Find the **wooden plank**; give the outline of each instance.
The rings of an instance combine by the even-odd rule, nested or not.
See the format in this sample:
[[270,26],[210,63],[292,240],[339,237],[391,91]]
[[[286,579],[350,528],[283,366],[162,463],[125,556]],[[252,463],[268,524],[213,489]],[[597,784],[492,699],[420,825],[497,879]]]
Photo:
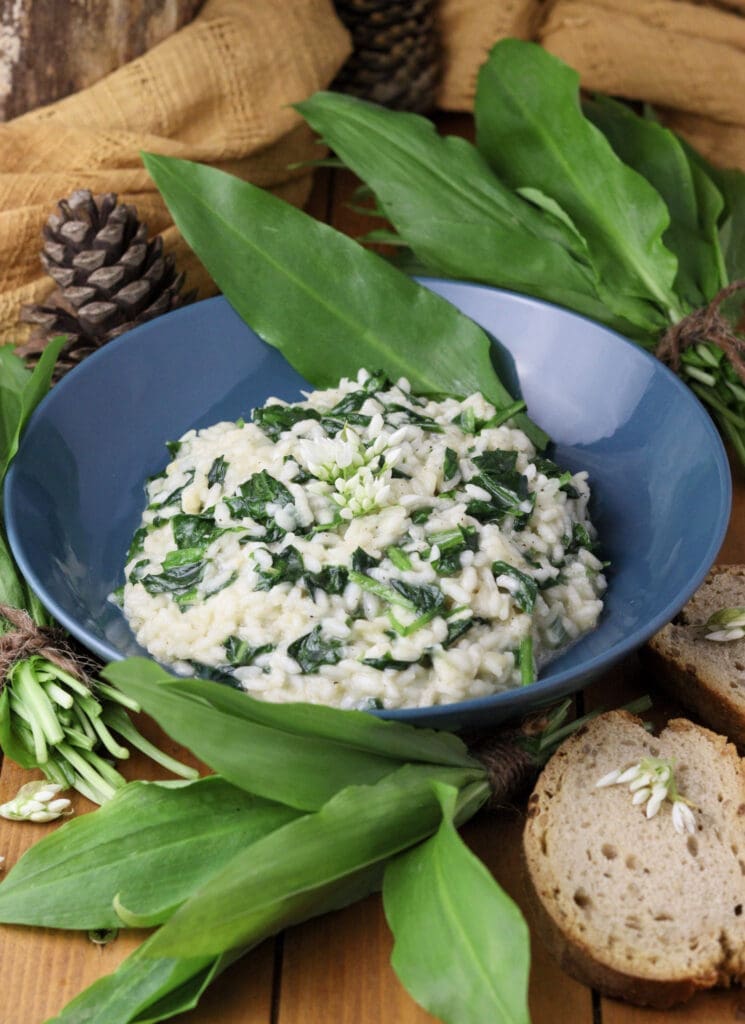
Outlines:
[[745,996],[740,988],[735,990],[702,993],[686,1004],[668,1011],[659,1011],[646,1008],[633,1007],[614,1000],[603,999],[602,1004],[602,1024],[730,1024],[745,1020]]
[[285,934],[278,1024],[380,1024],[385,1021],[400,1024],[429,1024],[436,1019],[415,1004],[399,983],[389,963],[391,941],[379,896],[375,895],[353,906],[307,923]]

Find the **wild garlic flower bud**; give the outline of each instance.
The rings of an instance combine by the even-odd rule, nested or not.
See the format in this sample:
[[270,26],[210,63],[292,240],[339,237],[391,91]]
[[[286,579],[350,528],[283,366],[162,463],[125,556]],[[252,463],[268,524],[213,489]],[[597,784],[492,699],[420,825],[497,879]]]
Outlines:
[[65,798],[58,798],[57,794],[61,791],[62,786],[42,780],[38,780],[23,785],[13,799],[0,806],[0,816],[12,821],[28,821],[42,823],[53,821],[65,814],[72,813],[69,809],[72,801]]
[[712,630],[704,635],[707,640],[724,642],[742,639],[745,635],[745,607],[731,607],[723,608],[712,614],[704,625],[705,630]]
[[628,785],[633,805],[645,805],[645,813],[648,820],[656,815],[665,800],[671,801],[672,807],[672,822],[676,832],[693,834],[696,829],[696,821],[689,801],[678,792],[674,772],[674,761],[667,759],[663,759],[649,756],[627,769],[616,769],[606,774],[596,782],[596,788],[604,788],[613,785]]

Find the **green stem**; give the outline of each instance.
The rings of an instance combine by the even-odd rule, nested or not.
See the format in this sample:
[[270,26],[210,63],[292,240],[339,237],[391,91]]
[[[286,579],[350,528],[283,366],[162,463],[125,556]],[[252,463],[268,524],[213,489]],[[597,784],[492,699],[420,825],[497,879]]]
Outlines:
[[103,719],[103,716],[99,716],[91,720],[91,723],[102,744],[105,748],[112,756],[121,760],[125,760],[130,757],[130,753],[128,749],[122,745],[112,736]]
[[689,385],[691,389],[700,399],[700,400],[714,409],[730,422],[741,429],[745,430],[745,418],[734,412],[723,403],[716,398],[706,389],[701,386],[691,382]]
[[732,444],[742,464],[745,465],[745,440],[740,433],[736,430],[727,417],[715,414],[715,418],[723,432]]
[[[45,678],[44,680],[40,680],[40,684],[51,701],[61,707],[67,710],[71,709],[74,703],[74,699],[68,692],[51,680]],[[40,674],[37,671],[37,680]]]
[[67,726],[65,730],[66,741],[70,743],[75,747],[89,751],[93,749],[94,743],[83,731],[72,726]]
[[140,734],[131,721],[126,712],[122,708],[109,706],[104,710],[104,719],[111,729],[118,733],[128,742],[152,760],[173,773],[186,779],[195,779],[199,777],[199,773],[197,769],[187,766],[166,754]]
[[98,679],[94,680],[94,686],[96,694],[124,707],[136,713],[140,712],[141,708],[138,703],[121,692],[114,687]]
[[[89,753],[90,761],[68,743],[62,742],[57,745],[58,751],[70,764],[80,776],[84,780],[106,800],[114,796],[118,786],[112,784],[104,778],[94,766],[92,757]],[[121,779],[121,784],[125,781]]]
[[521,679],[521,685],[526,686],[532,684],[536,678],[533,654],[533,643],[532,636],[528,635],[521,640],[519,650],[518,658],[520,667]]
[[35,720],[48,743],[54,745],[64,739],[64,732],[57,718],[52,704],[41,685],[37,682],[31,662],[27,659],[18,662],[14,665],[9,676],[13,690],[31,716],[32,724]]

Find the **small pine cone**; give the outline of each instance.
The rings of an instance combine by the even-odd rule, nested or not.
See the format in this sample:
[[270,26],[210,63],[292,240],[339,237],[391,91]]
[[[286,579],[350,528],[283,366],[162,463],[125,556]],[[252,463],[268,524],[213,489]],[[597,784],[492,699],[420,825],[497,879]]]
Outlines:
[[435,21],[436,0],[335,0],[336,13],[352,35],[353,51],[331,87],[394,109],[425,113],[434,107],[440,71],[440,50]]
[[138,220],[136,208],[118,202],[114,193],[94,197],[89,190],[79,189],[58,203],[59,213],[50,216],[43,230],[44,242],[41,258],[44,268],[58,286],[43,304],[22,306],[20,320],[37,326],[27,341],[15,351],[34,364],[48,342],[54,335],[67,334],[68,340],[58,360],[54,380],[58,379],[106,342],[135,326],[193,300],[195,293],[180,294],[185,274],[176,272],[172,256],[163,256],[162,237],[148,240],[146,225]]

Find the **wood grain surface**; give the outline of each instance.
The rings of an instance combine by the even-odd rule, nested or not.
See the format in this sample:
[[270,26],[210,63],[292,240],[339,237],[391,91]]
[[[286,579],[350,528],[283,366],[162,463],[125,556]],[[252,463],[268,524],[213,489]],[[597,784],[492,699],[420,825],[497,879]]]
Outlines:
[[[391,941],[378,895],[355,905],[300,926],[265,944],[228,970],[195,1010],[178,1018],[179,1024],[427,1024],[435,1019],[416,1005],[399,984],[389,965]],[[95,946],[82,935],[0,926],[0,1024],[43,1024],[88,983],[114,969],[141,936],[123,933],[108,947]],[[601,998],[563,973],[534,936],[530,990],[532,1024],[729,1024],[745,1020],[745,994],[741,989],[703,994],[683,1008],[664,1012],[643,1010]],[[524,902],[520,848],[522,809],[515,808],[480,815],[463,829],[465,839],[519,904]],[[681,711],[655,692],[654,680],[647,677],[634,655],[579,695],[579,709],[617,705],[647,691],[654,697],[656,722]],[[355,236],[369,229],[371,222],[347,207],[356,183],[344,172],[321,172],[309,207],[314,215]],[[745,474],[734,465],[734,506],[729,531],[718,560],[724,563],[745,562]],[[24,850],[53,827],[0,821],[0,853],[10,868]],[[6,759],[0,778],[0,802],[9,799],[29,776]],[[129,778],[156,776],[139,757],[133,757],[124,770]],[[140,726],[167,749],[177,753],[175,746],[145,719]],[[468,134],[470,124],[449,119],[448,125]],[[91,807],[78,797],[76,814]]]

